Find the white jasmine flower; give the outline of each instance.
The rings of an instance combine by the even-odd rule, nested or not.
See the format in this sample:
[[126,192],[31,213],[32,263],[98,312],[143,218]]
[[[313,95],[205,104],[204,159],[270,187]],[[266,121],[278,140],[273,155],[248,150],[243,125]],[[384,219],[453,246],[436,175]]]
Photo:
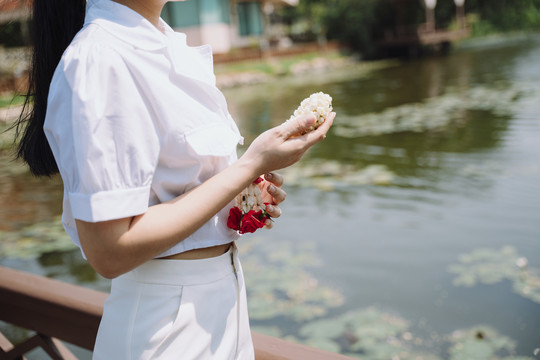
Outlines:
[[298,108],[294,112],[292,116],[286,121],[290,121],[311,113],[314,115],[316,120],[313,126],[303,133],[306,133],[312,131],[319,127],[326,119],[332,110],[332,98],[330,95],[320,92],[311,95],[307,98],[303,100]]
[[521,257],[516,260],[516,265],[521,269],[527,268],[528,262],[527,258],[523,257]]
[[235,199],[236,204],[243,213],[247,213],[251,210],[259,211],[260,210],[265,210],[266,206],[262,197],[262,193],[260,189],[257,184],[251,184],[241,192]]

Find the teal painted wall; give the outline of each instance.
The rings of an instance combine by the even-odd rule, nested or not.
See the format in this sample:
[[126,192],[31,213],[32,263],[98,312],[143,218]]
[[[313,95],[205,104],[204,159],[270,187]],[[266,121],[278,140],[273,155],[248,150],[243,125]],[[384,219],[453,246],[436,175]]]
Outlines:
[[239,26],[240,35],[246,36],[247,35],[261,35],[263,32],[263,23],[260,4],[259,2],[251,1],[246,2],[241,2],[237,4],[237,10],[238,14]]
[[[165,5],[162,15],[163,19],[172,27],[188,27],[208,24],[225,23],[231,23],[230,14],[231,12],[229,0],[191,0],[183,2],[170,2]],[[240,35],[244,36],[255,35],[262,35],[264,26],[263,21],[260,3],[256,1],[244,1],[237,4],[237,9]]]
[[230,9],[229,0],[189,0],[191,1],[179,2],[170,2],[165,5],[163,10],[162,17],[172,27],[186,27],[206,24],[225,23],[230,23]]
[[226,23],[230,23],[230,15],[229,0],[197,0],[199,4],[201,12],[201,23],[205,24]]

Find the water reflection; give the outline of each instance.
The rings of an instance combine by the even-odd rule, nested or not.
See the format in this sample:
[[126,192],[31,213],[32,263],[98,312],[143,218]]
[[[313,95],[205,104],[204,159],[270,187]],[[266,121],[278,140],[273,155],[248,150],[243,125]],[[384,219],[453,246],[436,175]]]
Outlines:
[[11,231],[19,229],[23,226],[30,224],[36,221],[44,221],[51,220],[53,217],[61,212],[62,187],[59,178],[55,178],[51,180],[37,179],[31,176],[21,164],[14,164],[8,154],[0,152],[0,205],[0,231]]
[[81,255],[78,249],[61,252],[49,252],[42,255],[37,259],[39,265],[43,270],[43,275],[52,278],[84,286],[89,286],[98,290],[108,292],[110,289],[110,282],[100,276],[85,262],[81,260]]

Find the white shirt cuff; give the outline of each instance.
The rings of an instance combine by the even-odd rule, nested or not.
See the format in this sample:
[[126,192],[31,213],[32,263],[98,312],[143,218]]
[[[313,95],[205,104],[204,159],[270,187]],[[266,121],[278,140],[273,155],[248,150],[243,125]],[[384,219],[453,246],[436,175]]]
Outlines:
[[148,205],[150,193],[150,186],[138,188],[104,191],[92,194],[74,193],[69,193],[69,198],[74,218],[89,222],[96,222],[105,221],[129,217],[142,214],[148,209]]

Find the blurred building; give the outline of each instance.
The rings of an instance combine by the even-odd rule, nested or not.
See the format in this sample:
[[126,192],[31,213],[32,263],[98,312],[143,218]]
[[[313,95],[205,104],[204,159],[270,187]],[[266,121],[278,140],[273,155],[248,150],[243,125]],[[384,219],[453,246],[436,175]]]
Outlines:
[[29,31],[28,20],[30,19],[31,13],[30,9],[31,5],[30,0],[0,0],[0,33],[0,46],[6,39],[4,38],[11,38],[12,41],[16,41],[24,43],[29,43]]
[[28,19],[30,15],[30,4],[31,4],[29,0],[0,0],[0,24],[2,24],[11,21],[20,21]]
[[6,92],[11,92],[15,90],[21,90],[26,88],[26,73],[29,63],[29,55],[25,46],[30,43],[29,25],[29,21],[31,14],[30,7],[31,5],[30,0],[0,0],[0,94]]
[[264,49],[267,44],[268,32],[271,28],[270,19],[271,14],[280,6],[294,6],[298,5],[298,0],[196,0],[198,1],[170,2],[166,4],[162,15],[164,19],[176,30],[187,34],[189,44],[193,46],[205,44],[211,44],[215,53],[226,53],[235,48],[255,47]]
[[[170,2],[165,5],[162,16],[175,30],[187,33],[190,45],[211,44],[215,53],[225,53],[234,48],[260,46],[264,47],[264,43],[273,29],[270,18],[276,9],[282,6],[296,6],[299,0],[194,0],[183,2]],[[30,16],[31,0],[0,0],[0,25],[8,23],[26,23]],[[19,28],[23,32],[22,37],[27,41],[29,28],[25,25]]]

